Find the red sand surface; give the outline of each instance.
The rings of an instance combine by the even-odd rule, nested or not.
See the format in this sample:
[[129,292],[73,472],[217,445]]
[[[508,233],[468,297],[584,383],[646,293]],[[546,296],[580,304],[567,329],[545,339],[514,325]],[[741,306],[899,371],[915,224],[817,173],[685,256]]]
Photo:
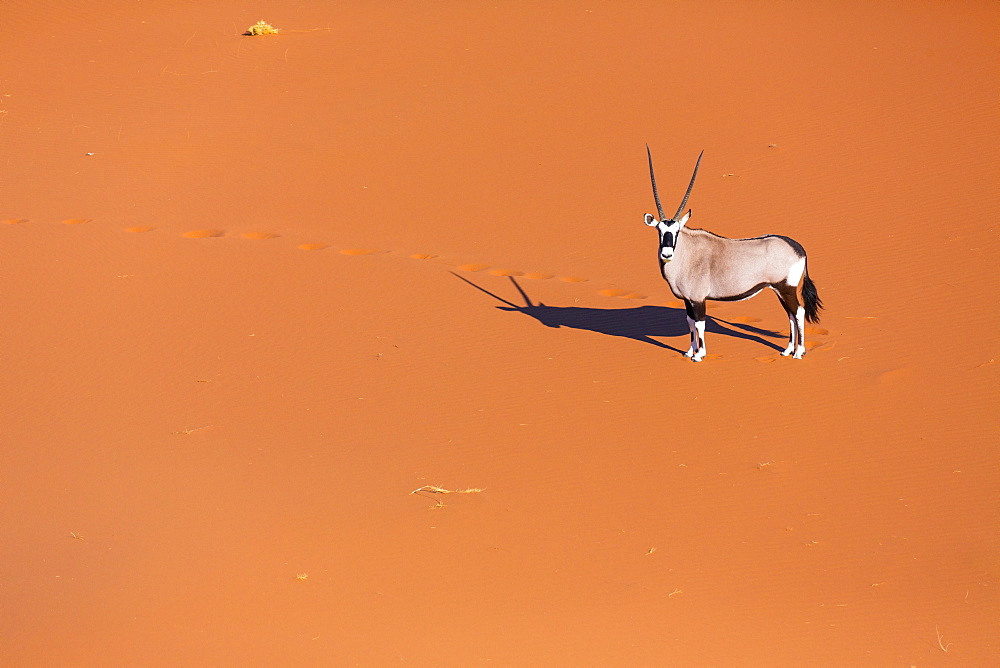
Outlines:
[[[248,3],[229,0],[78,3],[7,1],[0,31],[0,359],[0,663],[7,665],[997,665],[999,655],[998,196],[997,39],[1000,8],[995,2],[828,2]],[[783,233],[803,243],[826,310],[802,362],[779,357],[788,323],[773,296],[712,306],[705,363],[685,361],[686,321],[657,271],[655,234],[640,223],[653,206],[643,149],[651,144],[666,209],[678,202],[699,150],[707,150],[691,202],[694,224],[731,237]],[[239,36],[261,17],[283,30],[273,37]],[[410,493],[427,485],[464,493]]]

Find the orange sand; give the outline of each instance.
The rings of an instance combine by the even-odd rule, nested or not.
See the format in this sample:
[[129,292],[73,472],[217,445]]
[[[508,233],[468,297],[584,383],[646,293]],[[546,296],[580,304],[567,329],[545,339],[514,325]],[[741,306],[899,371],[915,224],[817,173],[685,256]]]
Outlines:
[[[0,443],[0,663],[7,665],[994,665],[1000,655],[997,277],[997,3],[728,3],[354,3],[114,2],[96,3],[6,3],[0,37],[0,271]],[[779,357],[788,323],[773,296],[712,306],[705,363],[687,362],[684,313],[657,274],[655,234],[640,223],[652,206],[644,143],[651,144],[666,208],[679,200],[699,150],[707,151],[691,202],[694,224],[731,237],[784,233],[803,243],[826,310],[801,363]],[[239,36],[261,17],[284,31],[272,37]],[[410,494],[425,485],[480,492]]]

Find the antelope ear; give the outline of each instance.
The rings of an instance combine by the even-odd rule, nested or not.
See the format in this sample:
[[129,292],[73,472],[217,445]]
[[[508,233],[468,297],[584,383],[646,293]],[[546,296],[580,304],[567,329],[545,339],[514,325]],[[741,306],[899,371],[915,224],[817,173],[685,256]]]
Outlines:
[[650,226],[656,226],[657,222],[655,218],[651,214],[647,213],[644,216],[644,221],[645,225]]
[[691,215],[692,211],[689,209],[684,216],[680,218],[678,222],[682,227],[686,224]]

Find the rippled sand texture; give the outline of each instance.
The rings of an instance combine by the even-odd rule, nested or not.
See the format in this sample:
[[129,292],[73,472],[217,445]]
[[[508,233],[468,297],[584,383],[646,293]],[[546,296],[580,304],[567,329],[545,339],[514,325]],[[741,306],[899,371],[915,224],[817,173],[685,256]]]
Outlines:
[[[997,3],[501,3],[298,3],[253,8],[230,2],[11,3],[4,5],[0,69],[0,664],[25,665],[995,665],[998,642],[998,396],[996,27]],[[665,207],[677,206],[699,151],[705,150],[690,223],[733,238],[782,233],[802,242],[826,309],[801,362],[781,357],[788,322],[774,296],[710,305],[706,362],[690,363],[684,310],[658,275],[655,234],[640,222],[653,205],[644,155],[649,142]],[[261,18],[282,30],[268,37],[239,35]]]

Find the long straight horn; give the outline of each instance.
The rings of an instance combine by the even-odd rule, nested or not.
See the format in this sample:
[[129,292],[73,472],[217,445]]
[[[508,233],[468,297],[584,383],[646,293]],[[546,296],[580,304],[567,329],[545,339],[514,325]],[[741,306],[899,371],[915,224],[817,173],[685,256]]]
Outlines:
[[665,220],[665,215],[658,195],[650,150],[648,144],[646,146],[653,192],[660,220]]
[[681,216],[690,196],[694,185],[698,170],[704,151],[704,149],[699,156],[689,185],[685,194],[684,198],[673,219],[674,220],[678,220]]

